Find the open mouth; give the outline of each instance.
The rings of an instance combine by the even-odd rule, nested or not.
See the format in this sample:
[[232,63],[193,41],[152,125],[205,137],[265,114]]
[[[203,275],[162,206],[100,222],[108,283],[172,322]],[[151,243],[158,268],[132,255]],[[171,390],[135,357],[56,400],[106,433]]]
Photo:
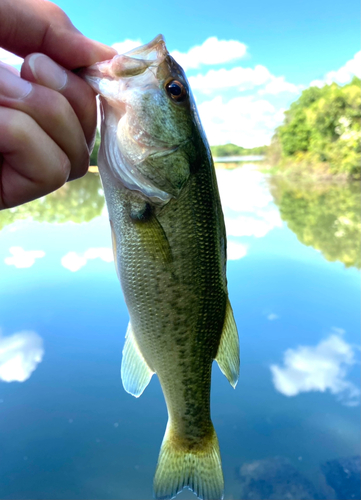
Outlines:
[[102,139],[101,156],[109,167],[115,177],[120,180],[126,188],[140,192],[155,203],[164,204],[171,199],[172,195],[160,189],[144,176],[137,167],[150,156],[162,156],[170,154],[177,149],[178,145],[170,145],[147,132],[136,117],[132,120],[133,111],[132,100],[133,93],[153,86],[157,88],[159,84],[156,77],[156,69],[168,55],[163,37],[160,35],[149,43],[134,49],[122,55],[117,55],[111,60],[97,63],[83,71],[81,75],[100,96],[102,107]]
[[168,54],[164,40],[163,35],[159,35],[149,43],[131,50],[124,54],[115,56],[113,59],[94,64],[81,72],[81,76],[86,80],[95,91],[108,99],[114,98],[116,93],[119,93],[120,79],[123,87],[126,88],[128,78],[143,74],[147,69],[153,66],[158,66],[165,58]]

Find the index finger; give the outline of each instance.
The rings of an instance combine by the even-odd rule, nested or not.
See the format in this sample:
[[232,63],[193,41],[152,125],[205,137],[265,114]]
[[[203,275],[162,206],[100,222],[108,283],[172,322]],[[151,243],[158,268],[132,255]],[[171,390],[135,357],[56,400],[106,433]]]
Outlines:
[[57,5],[45,0],[0,0],[0,46],[22,58],[33,52],[40,52],[47,55],[64,67],[70,70],[93,64],[98,61],[112,58],[116,54],[115,50],[107,46],[84,37],[73,25],[68,17]]

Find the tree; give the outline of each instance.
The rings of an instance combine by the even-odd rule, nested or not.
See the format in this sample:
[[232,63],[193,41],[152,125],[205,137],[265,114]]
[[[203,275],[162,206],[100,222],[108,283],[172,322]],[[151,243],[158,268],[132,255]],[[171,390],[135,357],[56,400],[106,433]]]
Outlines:
[[303,91],[299,99],[291,105],[285,116],[284,124],[277,129],[272,144],[280,143],[283,158],[293,158],[297,161],[306,159],[310,162],[324,162],[331,174],[343,173],[356,178],[360,176],[360,168],[361,158],[360,141],[361,137],[360,122],[361,115],[360,108],[361,103],[360,80],[355,76],[350,83],[342,87],[335,83],[320,88],[312,87]]

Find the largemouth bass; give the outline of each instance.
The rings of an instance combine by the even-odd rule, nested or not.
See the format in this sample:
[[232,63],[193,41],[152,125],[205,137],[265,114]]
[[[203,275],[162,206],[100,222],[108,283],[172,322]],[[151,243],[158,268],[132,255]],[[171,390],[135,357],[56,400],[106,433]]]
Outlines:
[[164,40],[161,35],[148,44],[86,69],[83,75],[100,96],[102,112],[101,137],[98,163],[109,213],[116,266],[130,317],[122,359],[121,376],[125,390],[136,397],[141,395],[155,372],[159,378],[168,410],[168,423],[161,448],[154,480],[155,498],[171,499],[185,487],[189,487],[200,499],[213,500],[222,499],[224,485],[218,441],[210,416],[211,363],[215,360],[234,388],[239,374],[239,348],[237,331],[227,291],[226,268],[226,239],[224,222],[212,159],[185,73],[167,51]]

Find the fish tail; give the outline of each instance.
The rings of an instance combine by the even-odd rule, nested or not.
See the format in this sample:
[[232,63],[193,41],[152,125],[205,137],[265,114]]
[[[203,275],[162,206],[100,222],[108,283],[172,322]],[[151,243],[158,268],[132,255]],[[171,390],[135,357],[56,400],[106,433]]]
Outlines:
[[154,495],[157,500],[164,500],[174,498],[183,488],[187,487],[195,493],[197,497],[203,500],[222,500],[223,496],[224,484],[219,447],[216,433],[212,425],[211,436],[199,443],[193,447],[188,447],[180,444],[180,440],[175,436],[169,421],[160,452],[157,467],[154,479]]

